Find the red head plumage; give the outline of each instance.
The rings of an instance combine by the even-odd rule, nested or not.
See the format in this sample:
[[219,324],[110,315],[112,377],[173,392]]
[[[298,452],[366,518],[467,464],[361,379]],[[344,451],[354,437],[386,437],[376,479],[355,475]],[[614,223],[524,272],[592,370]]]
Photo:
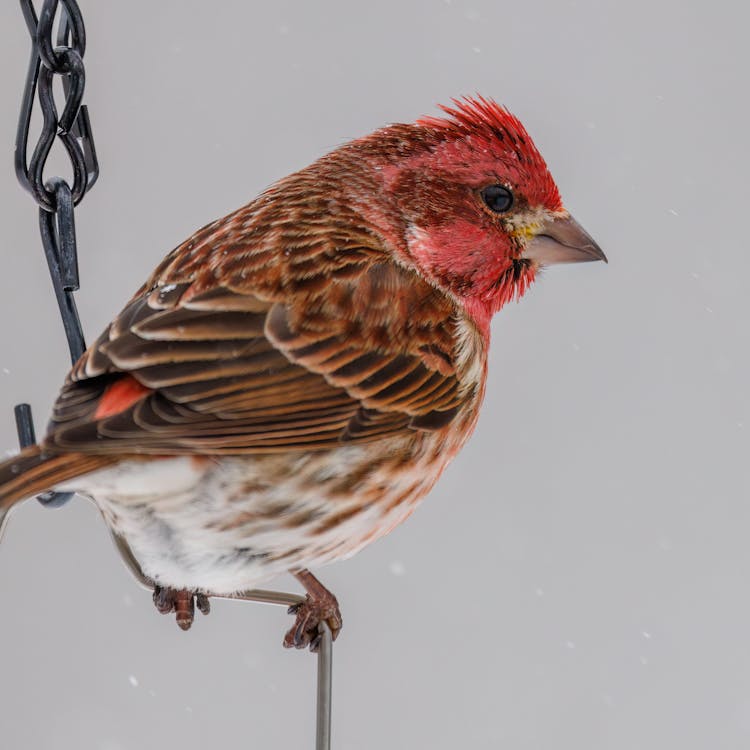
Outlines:
[[[398,124],[382,129],[344,148],[343,153],[356,153],[367,169],[376,171],[389,204],[378,203],[378,224],[389,223],[398,228],[406,257],[424,276],[459,299],[483,329],[488,329],[490,317],[509,300],[522,296],[533,280],[538,266],[523,257],[523,251],[543,225],[564,213],[559,192],[539,151],[517,118],[492,100],[479,97],[453,100],[453,107],[442,107],[445,117],[425,117],[410,125]],[[510,205],[502,211],[494,210],[487,204],[487,188],[508,193]]]

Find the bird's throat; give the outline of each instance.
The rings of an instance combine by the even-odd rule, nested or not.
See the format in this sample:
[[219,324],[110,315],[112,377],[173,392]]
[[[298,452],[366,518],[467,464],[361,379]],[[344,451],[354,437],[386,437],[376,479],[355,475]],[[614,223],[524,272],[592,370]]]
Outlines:
[[477,278],[460,296],[465,308],[472,318],[483,335],[489,336],[490,324],[493,316],[503,307],[511,301],[518,301],[527,291],[535,279],[536,270],[533,265],[523,260],[514,260],[508,268],[495,278],[485,279]]

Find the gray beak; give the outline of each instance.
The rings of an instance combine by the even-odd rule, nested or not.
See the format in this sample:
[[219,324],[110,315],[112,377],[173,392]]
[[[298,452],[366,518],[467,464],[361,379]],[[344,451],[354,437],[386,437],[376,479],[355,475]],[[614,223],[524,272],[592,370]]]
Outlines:
[[523,258],[531,260],[541,266],[563,263],[571,263],[603,260],[607,262],[605,254],[593,239],[571,215],[566,218],[559,218],[545,224],[536,236],[527,246],[522,255]]

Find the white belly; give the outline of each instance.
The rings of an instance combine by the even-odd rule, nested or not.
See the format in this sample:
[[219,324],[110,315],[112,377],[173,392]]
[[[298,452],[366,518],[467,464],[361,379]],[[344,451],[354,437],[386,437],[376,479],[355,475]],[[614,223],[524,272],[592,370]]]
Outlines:
[[126,539],[145,574],[162,586],[223,594],[253,588],[290,569],[317,566],[352,555],[368,543],[385,534],[406,518],[434,483],[455,451],[446,449],[431,437],[383,442],[374,445],[342,447],[330,452],[238,457],[215,459],[183,457],[127,462],[71,481],[59,489],[72,489],[92,497],[113,529]]

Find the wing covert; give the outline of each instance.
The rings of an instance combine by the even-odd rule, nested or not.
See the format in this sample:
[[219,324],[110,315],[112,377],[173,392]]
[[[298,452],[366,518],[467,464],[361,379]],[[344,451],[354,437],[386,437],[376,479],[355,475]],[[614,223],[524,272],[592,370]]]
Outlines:
[[[437,430],[449,424],[468,395],[456,375],[454,306],[444,295],[411,272],[374,253],[350,249],[342,256],[348,272],[330,276],[327,285],[292,283],[294,273],[313,274],[316,266],[298,261],[275,275],[282,281],[270,292],[252,279],[208,279],[204,276],[158,278],[140,291],[74,367],[54,407],[47,443],[70,450],[98,453],[170,454],[175,453],[230,454],[284,451],[297,448],[324,449],[346,442],[365,442],[416,430]],[[96,419],[96,411],[113,383],[132,377],[143,387],[143,396],[120,412]]]

